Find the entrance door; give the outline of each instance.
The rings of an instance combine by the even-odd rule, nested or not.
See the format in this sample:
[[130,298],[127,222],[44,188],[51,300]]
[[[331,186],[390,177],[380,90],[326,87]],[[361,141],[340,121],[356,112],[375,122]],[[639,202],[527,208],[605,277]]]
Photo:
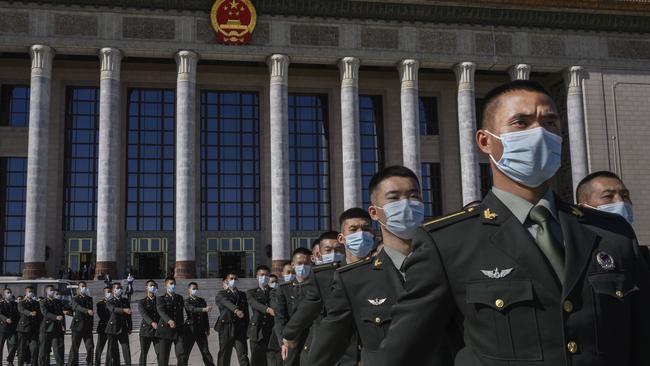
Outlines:
[[164,258],[163,253],[136,253],[137,261],[136,275],[141,278],[163,278],[163,271],[160,269],[165,267],[163,263]]
[[131,238],[131,256],[132,260],[131,265],[135,276],[139,278],[164,278],[167,274],[167,238]]
[[222,277],[229,273],[234,273],[241,277],[244,273],[243,268],[245,268],[245,253],[241,252],[219,252],[219,262],[220,276]]

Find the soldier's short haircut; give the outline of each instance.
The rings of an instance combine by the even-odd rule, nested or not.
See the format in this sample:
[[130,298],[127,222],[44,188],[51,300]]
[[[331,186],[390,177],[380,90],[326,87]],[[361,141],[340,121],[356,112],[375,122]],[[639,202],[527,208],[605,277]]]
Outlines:
[[193,285],[197,287],[198,289],[198,284],[195,282],[191,282],[186,286],[189,288]]
[[273,278],[278,279],[278,276],[274,274],[270,274],[269,277],[269,278]]
[[78,284],[79,285],[84,284],[82,285],[87,286],[87,283],[84,281],[79,281]]
[[122,284],[118,282],[113,282],[115,283],[111,283],[113,284],[111,285],[113,289],[116,288],[121,288],[122,286]]
[[311,246],[311,250],[314,251],[314,248],[318,245],[320,244],[320,239],[316,239],[312,242]]
[[233,276],[239,277],[238,274],[232,271],[228,271],[230,272],[225,273],[223,277],[222,276],[222,281],[226,281],[230,275],[235,275]]
[[102,289],[105,290],[109,290],[109,292],[112,288],[110,286],[106,286]]
[[35,291],[35,288],[34,287],[30,285],[31,286],[27,286],[23,289],[27,290],[30,290]]
[[296,256],[298,254],[303,254],[307,256],[311,256],[312,254],[312,253],[309,249],[301,247],[297,247],[292,253],[292,258]]
[[602,170],[604,171],[597,171],[590,174],[583,178],[579,183],[576,189],[576,202],[581,203],[589,199],[587,198],[591,193],[591,185],[592,181],[598,178],[611,178],[616,179],[622,182],[619,176],[612,172]]
[[167,282],[172,281],[176,282],[175,278],[173,276],[169,276],[165,278],[164,282],[167,283]]
[[45,291],[49,290],[47,289],[53,289],[54,291],[55,286],[53,285],[48,285],[45,287]]
[[338,238],[339,232],[335,231],[326,231],[319,236],[319,241],[328,240],[337,240]]
[[264,270],[268,272],[271,272],[270,268],[267,266],[262,264],[262,265],[257,266],[257,267],[255,271],[256,275],[260,270]]
[[152,279],[148,279],[150,280],[147,280],[145,285],[147,286],[152,283],[157,286],[157,283]]
[[339,225],[342,225],[346,220],[353,219],[358,219],[356,218],[368,220],[369,224],[372,220],[368,212],[365,210],[356,206],[345,211],[340,215],[339,220]]
[[494,110],[501,96],[510,92],[523,90],[541,93],[547,95],[552,100],[554,99],[550,94],[539,82],[528,80],[515,80],[500,85],[489,91],[485,96],[483,100],[483,107],[481,113],[481,128],[486,128],[492,122],[494,114]]
[[420,188],[420,183],[418,178],[414,172],[410,169],[404,166],[394,165],[395,166],[390,166],[380,170],[371,178],[369,185],[369,193],[371,197],[376,189],[380,183],[389,178],[394,177],[398,177],[411,178],[415,180]]

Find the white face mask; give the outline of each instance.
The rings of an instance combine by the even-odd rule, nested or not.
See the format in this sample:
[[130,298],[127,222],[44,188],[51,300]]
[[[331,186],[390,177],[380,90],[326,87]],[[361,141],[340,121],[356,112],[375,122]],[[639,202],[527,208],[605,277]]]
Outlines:
[[265,275],[258,277],[258,282],[259,286],[263,287],[267,285],[269,281],[269,277]]
[[238,281],[235,279],[231,279],[227,281],[228,288],[233,289],[237,287]]
[[386,217],[386,223],[378,222],[389,231],[399,238],[406,240],[412,239],[424,220],[424,203],[418,200],[403,199],[385,204],[383,207],[375,207],[383,210]]
[[304,279],[309,276],[309,275],[311,271],[311,267],[310,265],[306,265],[302,264],[304,265],[298,265],[294,266],[294,270],[296,274],[296,277],[301,280]]
[[112,294],[109,292],[105,292],[104,294],[104,298],[107,300],[111,299],[112,298]]
[[608,212],[613,214],[617,214],[625,218],[631,226],[633,223],[633,206],[627,202],[619,201],[620,202],[615,202],[598,206],[594,208],[604,212]]
[[30,291],[29,293],[28,291],[26,295],[28,299],[34,299],[35,297],[34,293]]
[[156,286],[149,286],[148,288],[148,292],[154,295],[158,292],[158,290]]
[[295,275],[293,274],[284,274],[283,276],[283,280],[286,282],[292,282],[295,277]]
[[196,296],[198,292],[199,291],[195,288],[193,288],[192,290],[191,288],[190,294],[191,292],[191,296]]
[[89,296],[90,294],[89,289],[86,287],[80,287],[80,292],[82,295]]
[[120,287],[118,290],[117,288],[114,292],[115,297],[120,298],[123,292],[123,291]]
[[338,252],[333,252],[331,253],[323,254],[322,257],[323,258],[322,263],[324,264],[329,263],[338,262],[342,261],[345,257],[344,255]]
[[52,290],[48,290],[47,293],[47,297],[50,298],[54,298],[55,292]]
[[269,287],[273,289],[277,289],[278,285],[278,283],[276,282],[272,282],[274,283],[269,283]]

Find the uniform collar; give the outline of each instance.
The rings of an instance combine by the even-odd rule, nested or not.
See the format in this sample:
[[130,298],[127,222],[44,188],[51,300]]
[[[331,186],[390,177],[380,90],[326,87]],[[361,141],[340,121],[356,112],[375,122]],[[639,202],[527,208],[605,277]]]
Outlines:
[[400,252],[386,245],[384,245],[383,249],[386,254],[390,259],[393,264],[397,270],[401,272],[402,266],[407,256]]
[[[528,218],[530,212],[535,205],[524,199],[509,192],[493,187],[492,192],[511,212],[520,223],[524,224]],[[548,209],[554,219],[559,223],[555,201],[555,197],[553,191],[549,188],[536,205],[542,206]]]

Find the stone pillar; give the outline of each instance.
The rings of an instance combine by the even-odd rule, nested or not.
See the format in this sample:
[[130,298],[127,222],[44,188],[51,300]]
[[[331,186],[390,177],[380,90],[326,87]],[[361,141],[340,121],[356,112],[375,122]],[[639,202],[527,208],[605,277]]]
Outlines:
[[575,192],[578,184],[588,173],[589,169],[588,162],[585,121],[584,117],[583,100],[582,81],[584,77],[584,69],[580,66],[572,66],[566,70],[564,76],[567,89],[567,116],[569,139],[573,192]]
[[361,207],[363,201],[361,195],[362,190],[361,169],[360,132],[359,117],[358,73],[360,63],[358,58],[352,57],[345,57],[339,61],[339,65],[341,80],[341,121],[343,169],[343,188],[344,210],[355,207]]
[[514,65],[508,69],[508,72],[510,76],[511,80],[529,80],[531,68],[530,65],[526,64],[516,64],[518,65]]
[[454,69],[457,78],[458,88],[457,102],[458,108],[459,140],[462,198],[463,206],[471,202],[481,200],[480,173],[478,151],[475,140],[476,124],[474,78],[476,65],[472,62],[463,62],[456,65]]
[[121,141],[121,108],[120,104],[121,94],[120,74],[122,55],[121,50],[114,48],[103,48],[98,52],[101,63],[99,115],[98,172],[97,231],[95,279],[102,279],[107,272],[113,278],[117,278],[117,249],[122,227],[117,214],[120,208],[119,200]]
[[175,210],[176,258],[174,274],[176,278],[186,279],[196,277],[195,249],[196,231],[196,170],[195,166],[196,150],[196,72],[198,55],[191,51],[181,50],[176,55],[177,71],[176,110],[176,171]]
[[288,68],[290,61],[288,56],[280,54],[274,54],[268,58],[267,62],[270,72],[270,126],[271,182],[271,213],[272,235],[272,273],[280,273],[284,262],[290,259],[291,255],[290,230],[290,198],[289,194],[290,188],[289,171],[288,104]]
[[30,102],[28,140],[27,186],[26,199],[25,230],[23,279],[35,279],[46,275],[45,263],[47,235],[46,231],[48,182],[47,177],[49,150],[50,104],[52,62],[54,55],[52,48],[42,45],[34,45],[30,47],[31,67]]
[[420,180],[421,177],[420,139],[419,116],[418,76],[419,63],[417,60],[409,59],[399,62],[398,67],[401,84],[401,110],[403,165],[413,170]]

